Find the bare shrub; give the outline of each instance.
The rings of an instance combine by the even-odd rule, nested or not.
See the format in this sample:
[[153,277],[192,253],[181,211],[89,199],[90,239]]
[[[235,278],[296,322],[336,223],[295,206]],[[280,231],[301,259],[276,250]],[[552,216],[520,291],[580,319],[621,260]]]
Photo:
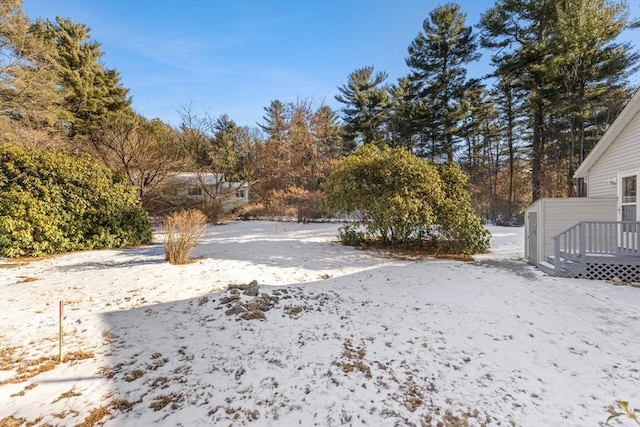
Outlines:
[[164,236],[165,260],[171,263],[180,265],[188,263],[190,255],[196,247],[198,241],[204,232],[207,224],[207,218],[200,210],[192,209],[173,213],[162,222],[162,229]]

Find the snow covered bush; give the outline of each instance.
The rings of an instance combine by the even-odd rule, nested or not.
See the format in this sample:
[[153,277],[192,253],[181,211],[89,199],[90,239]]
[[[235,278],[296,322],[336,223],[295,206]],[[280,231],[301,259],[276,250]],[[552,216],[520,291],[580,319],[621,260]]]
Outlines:
[[470,254],[480,252],[488,247],[488,233],[483,226],[481,219],[473,212],[470,197],[466,190],[467,180],[457,165],[434,165],[401,148],[380,148],[370,144],[359,148],[341,161],[338,167],[328,178],[324,186],[325,192],[324,203],[328,210],[348,215],[358,211],[361,218],[354,224],[364,226],[368,235],[376,236],[383,244],[431,243],[438,252]]
[[0,255],[9,257],[36,256],[79,250],[130,247],[149,242],[151,238],[151,229],[146,212],[142,208],[135,188],[121,182],[107,169],[98,165],[89,158],[75,158],[53,151],[45,151],[2,143],[0,147]]
[[173,213],[162,222],[162,231],[164,235],[165,260],[178,265],[189,263],[189,258],[196,246],[198,241],[206,229],[207,218],[200,210],[192,209]]

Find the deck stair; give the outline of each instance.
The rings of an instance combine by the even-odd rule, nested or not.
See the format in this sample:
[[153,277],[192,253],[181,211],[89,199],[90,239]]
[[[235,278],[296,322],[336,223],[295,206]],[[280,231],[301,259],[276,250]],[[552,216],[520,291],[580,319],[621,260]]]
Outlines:
[[554,255],[539,264],[540,268],[547,273],[562,277],[583,278],[602,280],[616,280],[628,282],[640,282],[640,222],[588,221],[582,221],[553,237],[554,243]]

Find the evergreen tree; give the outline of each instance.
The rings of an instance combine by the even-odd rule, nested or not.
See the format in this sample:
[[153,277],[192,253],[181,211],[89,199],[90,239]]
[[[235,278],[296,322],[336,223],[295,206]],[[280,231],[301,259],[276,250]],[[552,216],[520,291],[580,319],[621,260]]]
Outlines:
[[414,93],[411,82],[408,78],[401,78],[396,85],[391,85],[389,89],[390,97],[390,103],[388,125],[388,145],[392,147],[403,147],[409,150],[414,150],[415,146],[415,134],[419,131],[416,119],[417,111]]
[[318,144],[319,155],[324,159],[329,159],[338,158],[347,151],[342,136],[342,131],[338,121],[337,115],[330,107],[322,105],[311,118],[311,131]]
[[[465,114],[462,108],[462,102],[467,91],[466,66],[480,57],[471,27],[465,25],[466,15],[461,12],[459,5],[450,2],[434,9],[423,23],[423,29],[412,42],[408,49],[409,56],[405,61],[412,71],[409,77],[414,87],[423,115],[418,120],[421,127],[428,127],[431,140],[437,144],[437,153],[431,153],[434,158],[443,154],[448,162],[454,162],[455,140],[460,134],[460,122]],[[430,151],[429,147],[422,146],[419,151],[424,152]]]
[[57,17],[55,21],[43,20],[38,21],[36,25],[38,32],[56,47],[55,66],[58,76],[56,83],[62,89],[64,96],[63,108],[71,114],[69,121],[71,126],[70,132],[72,136],[79,134],[85,135],[99,127],[106,122],[109,114],[119,112],[130,111],[131,100],[127,96],[128,90],[121,85],[119,74],[116,70],[105,68],[101,62],[102,54],[99,43],[89,40],[90,32],[89,28],[83,24],[77,24],[68,19]]
[[524,194],[516,194],[516,189],[518,186],[518,172],[521,168],[521,163],[522,139],[517,136],[523,133],[524,126],[522,118],[523,101],[525,97],[524,91],[518,90],[519,86],[508,78],[502,77],[497,83],[492,92],[493,99],[496,107],[499,113],[499,119],[501,123],[501,137],[505,141],[507,158],[508,175],[506,198],[507,204],[505,212],[501,212],[502,215],[508,215],[509,218],[518,213],[521,207],[519,203],[523,198]]
[[266,201],[273,199],[273,192],[281,190],[287,186],[287,179],[281,174],[287,174],[290,169],[290,147],[289,143],[290,127],[290,115],[286,105],[278,100],[273,100],[268,107],[264,108],[266,114],[263,118],[265,124],[259,124],[260,129],[266,133],[267,138],[265,144],[259,148],[258,154],[257,175],[258,180],[254,188],[254,194]]
[[375,72],[373,66],[367,66],[356,70],[349,75],[347,84],[337,88],[341,94],[335,97],[337,101],[346,105],[343,109],[344,135],[345,140],[351,149],[360,144],[374,143],[383,144],[387,138],[385,125],[388,118],[389,102],[388,88],[383,84],[388,76],[386,72]]
[[586,134],[585,129],[596,124],[594,111],[603,110],[607,97],[615,96],[618,101],[616,112],[621,110],[624,102],[628,97],[625,78],[632,72],[637,70],[638,53],[634,51],[630,43],[620,43],[615,41],[627,24],[627,7],[621,3],[613,3],[602,0],[567,0],[556,3],[557,24],[553,39],[553,54],[551,63],[556,75],[556,84],[560,97],[557,107],[561,121],[557,124],[566,131],[560,133],[559,147],[565,160],[563,170],[566,181],[566,191],[569,196],[575,195],[573,176],[575,169],[596,142]]
[[280,100],[273,100],[268,107],[264,107],[266,114],[262,119],[266,122],[263,124],[259,124],[259,127],[267,134],[267,138],[276,142],[281,142],[286,140],[287,136],[287,129],[286,118],[287,114],[285,105]]
[[[515,83],[528,94],[524,111],[530,123],[531,171],[531,192],[534,201],[543,196],[561,196],[573,193],[573,171],[580,157],[586,155],[585,127],[596,124],[597,119],[590,123],[587,116],[603,110],[603,102],[611,92],[618,98],[620,106],[627,97],[624,78],[638,58],[627,45],[615,43],[615,38],[628,23],[626,16],[627,4],[598,0],[500,0],[481,17],[482,46],[497,50],[492,59],[497,74],[501,79]],[[603,133],[599,131],[594,134],[596,141]],[[613,120],[618,110],[608,114]],[[543,173],[545,167],[549,168],[549,173]],[[576,147],[582,147],[578,156]],[[612,101],[605,101],[610,107]]]
[[496,68],[496,74],[520,82],[524,90],[529,91],[528,109],[532,124],[531,151],[531,182],[533,202],[541,197],[541,173],[544,145],[544,122],[545,106],[552,97],[550,84],[552,77],[549,67],[549,57],[551,37],[554,24],[554,1],[540,0],[499,0],[496,5],[482,15],[480,26],[483,30],[482,46],[497,50],[491,59]]
[[218,173],[223,173],[227,179],[234,179],[237,171],[237,161],[235,149],[239,136],[240,130],[236,123],[230,119],[228,115],[222,114],[216,121],[214,125],[215,130],[212,141],[212,153],[210,154],[211,162],[211,169]]
[[[10,122],[34,129],[51,126],[57,123],[63,113],[59,106],[61,102],[60,92],[56,88],[57,72],[53,65],[55,50],[35,29],[33,24],[25,14],[22,8],[22,0],[3,0],[0,4],[0,114],[5,117],[2,128]],[[2,140],[11,140],[11,132],[2,131]]]

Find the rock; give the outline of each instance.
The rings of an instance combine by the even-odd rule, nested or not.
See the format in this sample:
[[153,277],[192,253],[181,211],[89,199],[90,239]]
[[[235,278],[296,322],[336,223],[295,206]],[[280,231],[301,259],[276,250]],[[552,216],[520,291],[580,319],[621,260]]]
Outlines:
[[249,286],[243,293],[244,295],[251,296],[258,296],[259,292],[259,286],[257,281],[255,280],[254,280],[247,285]]
[[220,302],[220,304],[224,305],[238,301],[239,297],[239,295],[233,295],[231,296],[222,298]]
[[225,312],[226,315],[230,316],[232,315],[243,314],[247,312],[247,309],[240,304],[236,304],[235,306]]
[[265,320],[266,318],[265,313],[260,310],[255,310],[253,311],[247,312],[240,314],[240,318],[244,320]]
[[238,287],[238,285],[234,284],[228,284],[227,289],[229,291],[231,291],[233,289],[237,289]]
[[254,300],[246,303],[245,306],[248,311],[254,311],[260,309],[260,302],[256,300]]

